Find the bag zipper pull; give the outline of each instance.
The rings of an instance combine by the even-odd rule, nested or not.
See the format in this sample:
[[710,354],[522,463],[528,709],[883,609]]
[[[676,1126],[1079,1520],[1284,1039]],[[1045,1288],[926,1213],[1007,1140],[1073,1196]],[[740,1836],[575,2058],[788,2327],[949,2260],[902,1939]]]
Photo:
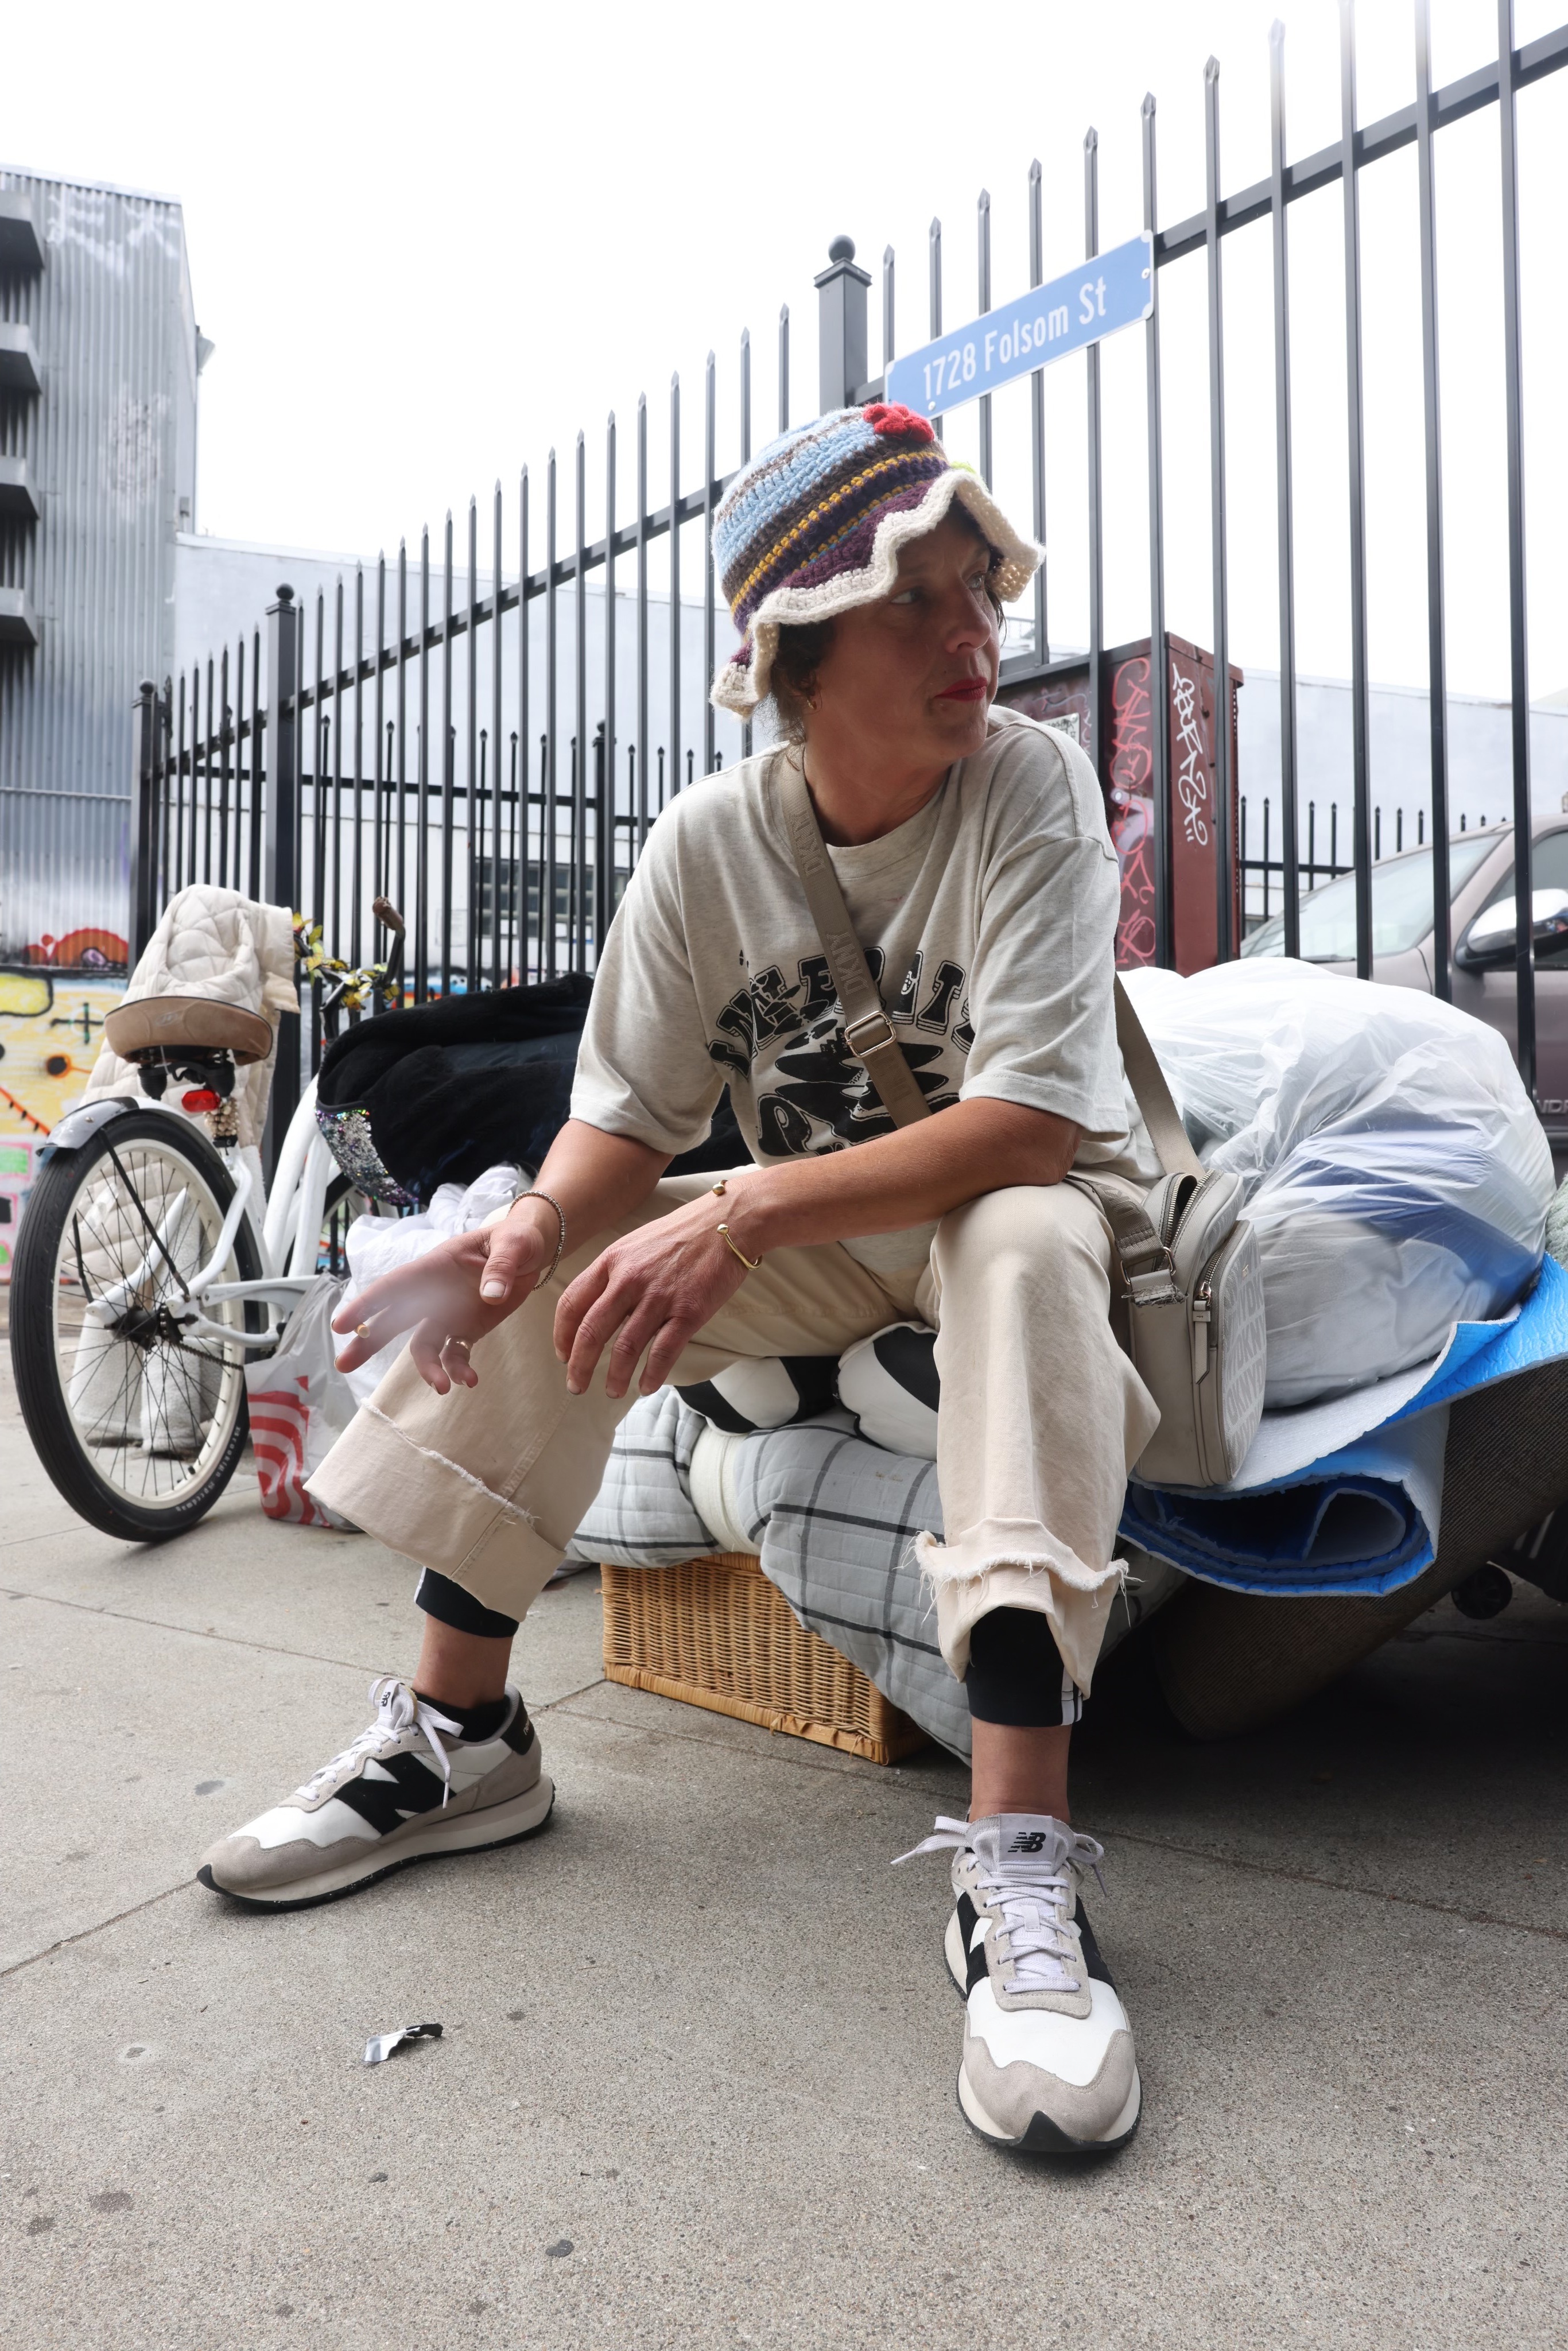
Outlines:
[[1205,1284],[1195,1296],[1192,1302],[1192,1334],[1194,1379],[1200,1382],[1207,1374],[1208,1353],[1208,1335],[1211,1320],[1211,1292],[1209,1285]]

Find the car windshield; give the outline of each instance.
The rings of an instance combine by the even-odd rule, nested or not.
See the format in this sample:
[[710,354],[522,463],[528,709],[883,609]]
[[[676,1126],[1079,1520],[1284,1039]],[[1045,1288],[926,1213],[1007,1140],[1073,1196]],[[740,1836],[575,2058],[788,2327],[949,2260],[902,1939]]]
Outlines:
[[[1431,931],[1433,897],[1432,855],[1429,845],[1375,864],[1372,876],[1372,946],[1375,956],[1401,953],[1416,946]],[[1356,952],[1355,876],[1347,872],[1301,899],[1300,910],[1300,956],[1313,962],[1354,961]],[[1449,841],[1450,893],[1457,893],[1497,845],[1500,833],[1463,835]],[[1283,916],[1270,917],[1246,939],[1240,951],[1245,956],[1284,954]]]

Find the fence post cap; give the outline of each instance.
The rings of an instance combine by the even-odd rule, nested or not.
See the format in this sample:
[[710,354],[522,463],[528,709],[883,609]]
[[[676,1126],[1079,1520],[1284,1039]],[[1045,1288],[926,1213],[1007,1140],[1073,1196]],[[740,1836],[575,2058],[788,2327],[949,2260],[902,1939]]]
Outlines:
[[840,234],[831,239],[828,249],[830,263],[852,262],[855,257],[856,249],[854,240],[847,235]]

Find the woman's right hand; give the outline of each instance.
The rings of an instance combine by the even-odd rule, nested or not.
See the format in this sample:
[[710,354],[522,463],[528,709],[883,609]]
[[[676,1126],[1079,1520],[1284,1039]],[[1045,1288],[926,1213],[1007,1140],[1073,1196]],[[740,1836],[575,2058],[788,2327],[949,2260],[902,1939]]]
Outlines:
[[445,1239],[416,1260],[383,1275],[340,1309],[331,1324],[335,1332],[352,1333],[337,1359],[338,1369],[350,1372],[408,1331],[411,1357],[422,1378],[438,1394],[446,1395],[454,1384],[473,1387],[478,1382],[466,1351],[521,1304],[553,1261],[559,1232],[555,1208],[525,1194],[502,1219]]

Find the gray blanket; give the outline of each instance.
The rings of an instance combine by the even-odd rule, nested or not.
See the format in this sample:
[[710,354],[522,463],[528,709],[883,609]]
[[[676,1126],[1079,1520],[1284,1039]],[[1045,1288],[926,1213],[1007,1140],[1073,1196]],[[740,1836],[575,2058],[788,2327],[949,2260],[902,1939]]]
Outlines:
[[[935,1463],[886,1451],[860,1438],[852,1416],[838,1408],[800,1425],[743,1437],[708,1438],[697,1481],[716,1526],[704,1518],[694,1497],[693,1462],[708,1424],[669,1388],[638,1402],[622,1425],[601,1491],[569,1548],[569,1557],[654,1569],[720,1549],[753,1552],[800,1621],[859,1667],[885,1697],[946,1748],[967,1760],[971,1747],[967,1699],[939,1654],[934,1603],[913,1560],[914,1539],[920,1531],[943,1531]],[[1136,1560],[1139,1586],[1118,1599],[1104,1644],[1107,1650],[1183,1580],[1155,1562]],[[722,1449],[722,1480],[714,1466],[715,1444]]]

